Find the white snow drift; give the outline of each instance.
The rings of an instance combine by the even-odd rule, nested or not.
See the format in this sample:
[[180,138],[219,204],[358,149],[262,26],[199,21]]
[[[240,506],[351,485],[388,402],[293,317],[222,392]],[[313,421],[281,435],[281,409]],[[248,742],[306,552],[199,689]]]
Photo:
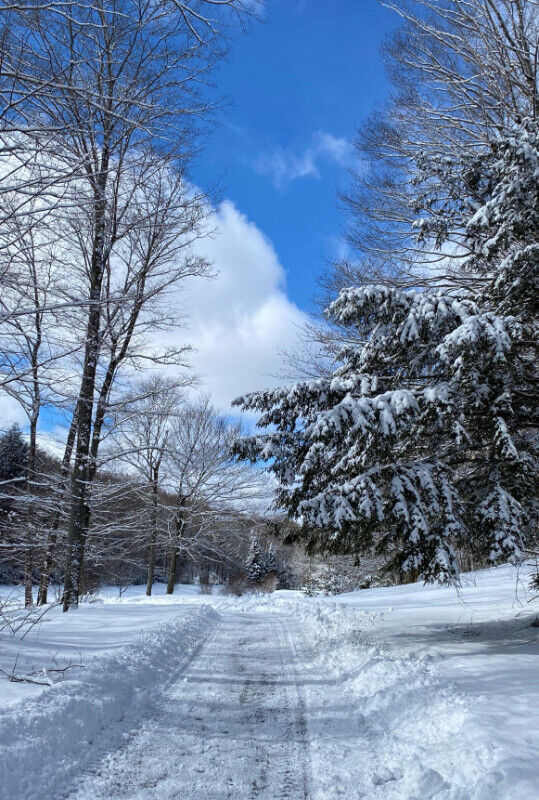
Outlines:
[[[141,719],[151,711],[155,698],[168,683],[175,680],[216,623],[217,614],[207,606],[196,609],[177,609],[174,618],[145,632],[136,642],[92,662],[73,680],[67,680],[56,684],[36,697],[10,707],[0,716],[0,783],[2,800],[41,800],[61,797],[70,783],[109,749],[120,746],[126,734],[140,723]],[[107,625],[106,613],[102,624]]]

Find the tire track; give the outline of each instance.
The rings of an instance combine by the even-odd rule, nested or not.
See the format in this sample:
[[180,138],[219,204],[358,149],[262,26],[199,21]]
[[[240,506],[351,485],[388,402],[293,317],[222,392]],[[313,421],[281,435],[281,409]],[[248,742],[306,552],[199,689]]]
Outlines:
[[286,615],[262,613],[225,613],[218,628],[197,654],[184,674],[163,696],[154,714],[125,745],[102,762],[95,773],[86,777],[71,796],[71,800],[309,800],[309,749],[304,698],[298,675],[297,657]]

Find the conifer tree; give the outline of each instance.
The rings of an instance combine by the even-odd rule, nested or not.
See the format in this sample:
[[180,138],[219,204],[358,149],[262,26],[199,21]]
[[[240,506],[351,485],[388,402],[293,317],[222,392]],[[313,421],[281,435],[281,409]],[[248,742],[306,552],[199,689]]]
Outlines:
[[251,541],[246,563],[246,576],[250,583],[257,583],[261,580],[263,576],[262,561],[260,547],[257,534],[253,533],[251,537]]
[[28,473],[28,446],[18,425],[15,424],[0,436],[0,514],[13,511],[12,497],[25,487]]
[[534,400],[537,382],[537,287],[539,260],[539,135],[534,120],[524,120],[507,134],[494,137],[488,149],[454,158],[417,158],[417,184],[424,187],[423,212],[414,224],[419,238],[442,249],[458,215],[465,257],[458,253],[459,282],[423,290],[384,285],[367,285],[343,289],[327,311],[330,319],[351,332],[330,376],[237,399],[242,408],[262,412],[258,426],[274,426],[275,431],[241,440],[235,449],[240,457],[270,461],[269,469],[279,478],[279,504],[303,522],[303,531],[313,549],[359,553],[372,546],[393,557],[395,566],[425,579],[454,580],[458,574],[455,547],[466,542],[487,555],[493,563],[520,560],[527,535],[533,535],[538,523],[537,421]]
[[0,482],[5,490],[8,485],[14,486],[16,481],[18,481],[25,476],[27,471],[28,445],[24,438],[18,425],[15,424],[0,437]]

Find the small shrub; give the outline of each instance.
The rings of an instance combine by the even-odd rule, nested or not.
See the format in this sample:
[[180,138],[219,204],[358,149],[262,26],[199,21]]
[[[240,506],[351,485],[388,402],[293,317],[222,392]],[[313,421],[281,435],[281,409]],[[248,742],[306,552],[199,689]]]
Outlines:
[[204,575],[199,578],[199,593],[205,595],[212,595],[212,586],[209,579],[209,575]]
[[247,591],[247,583],[244,575],[237,575],[229,578],[228,582],[221,587],[221,595],[231,595],[240,597]]
[[260,581],[253,588],[254,591],[265,593],[273,593],[277,589],[279,584],[279,580],[277,576],[274,572],[270,572]]

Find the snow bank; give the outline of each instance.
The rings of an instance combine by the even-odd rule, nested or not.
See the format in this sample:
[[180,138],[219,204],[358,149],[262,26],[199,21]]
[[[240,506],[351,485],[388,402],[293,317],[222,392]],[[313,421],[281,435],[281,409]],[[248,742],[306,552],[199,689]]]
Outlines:
[[[119,604],[108,604],[94,598],[93,602],[84,602],[76,609],[65,615],[59,606],[47,609],[43,621],[21,636],[3,636],[0,641],[0,669],[9,675],[14,669],[17,675],[34,675],[50,667],[63,668],[71,664],[82,664],[87,668],[94,658],[100,658],[136,641],[144,631],[171,620],[181,611],[176,603],[154,605],[142,602]],[[0,681],[0,715],[5,707],[40,694],[48,689],[34,684],[10,682],[2,677]],[[0,596],[20,597],[21,603],[25,602],[20,589],[0,586]],[[137,588],[139,598],[145,598],[144,586]],[[73,677],[74,670],[70,668],[64,677]],[[110,594],[118,595],[117,589]],[[61,675],[57,672],[56,677],[61,679]]]
[[172,620],[146,631],[136,642],[93,661],[75,680],[68,680],[55,685],[33,698],[7,709],[0,718],[0,776],[1,796],[13,800],[40,800],[60,797],[67,783],[83,772],[95,759],[120,743],[141,718],[151,711],[156,694],[177,677],[209,634],[218,619],[218,614],[211,608],[190,606],[178,612]]
[[320,734],[313,744],[316,753],[313,763],[322,765],[319,777],[325,789],[316,800],[329,800],[342,795],[332,792],[331,784],[361,787],[368,797],[453,800],[539,800],[539,629],[530,625],[539,612],[539,602],[528,589],[529,576],[509,566],[464,575],[462,590],[417,584],[360,591],[328,599],[298,604],[295,615],[312,649],[312,667],[334,676],[336,689],[329,700],[310,687],[311,703],[318,703],[320,719],[331,714],[332,704],[352,709],[358,732],[357,747],[343,754]]
[[[313,682],[309,685],[307,705],[318,709],[315,719],[310,721],[311,746],[315,782],[319,787],[316,800],[328,800],[348,796],[352,789],[360,796],[400,800],[428,800],[435,797],[446,800],[485,800],[489,797],[509,797],[493,793],[496,758],[494,748],[477,738],[467,736],[466,724],[473,716],[473,701],[452,687],[444,684],[429,657],[411,658],[404,652],[392,652],[372,644],[370,635],[380,621],[381,613],[357,612],[327,601],[318,603],[310,612],[300,607],[296,613],[311,651],[310,663],[313,674],[333,675],[334,689],[328,696]],[[335,708],[349,709],[346,737],[329,736],[325,725],[335,726]],[[348,739],[344,748],[342,738]]]

